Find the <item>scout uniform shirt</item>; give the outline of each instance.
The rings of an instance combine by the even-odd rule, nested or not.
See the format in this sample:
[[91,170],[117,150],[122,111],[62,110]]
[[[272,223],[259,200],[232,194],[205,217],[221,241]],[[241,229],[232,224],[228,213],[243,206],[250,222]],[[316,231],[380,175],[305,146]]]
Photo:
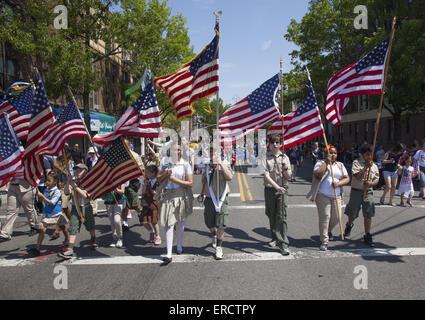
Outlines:
[[[353,189],[362,190],[364,189],[364,182],[367,176],[368,171],[367,169],[364,175],[364,176],[359,179],[358,179],[354,176],[361,171],[362,171],[365,166],[365,161],[362,159],[358,160],[353,161],[352,169],[352,175],[353,173],[352,179],[351,186]],[[375,181],[379,179],[379,170],[376,164],[374,162],[370,170],[369,179],[368,181],[371,182]],[[371,187],[367,188],[371,190]]]
[[[210,185],[216,197],[216,198],[220,198],[225,189],[227,184],[228,184],[224,177],[223,171],[219,170],[220,174],[219,185],[219,189],[220,193],[218,195],[217,192],[217,176],[216,169],[214,169],[214,164],[209,164],[209,172],[204,172],[202,178],[202,183],[205,184],[205,188],[204,192],[205,196],[211,198],[209,187],[207,183],[207,178],[206,174],[209,174]],[[234,173],[228,161],[227,160],[223,160],[222,162],[224,167],[225,165],[230,171],[232,176],[232,178]],[[228,194],[231,191],[229,190]],[[219,167],[219,165],[216,166]]]
[[[267,152],[266,156],[266,160],[264,162],[265,172],[268,172],[271,179],[277,183],[278,185],[282,187],[282,163],[284,163],[286,167],[288,175],[291,176],[292,172],[289,158],[280,151],[276,157],[272,152]],[[275,188],[271,184],[267,183],[265,179],[264,184],[266,188]],[[286,189],[288,188],[288,180],[285,178],[283,187]]]

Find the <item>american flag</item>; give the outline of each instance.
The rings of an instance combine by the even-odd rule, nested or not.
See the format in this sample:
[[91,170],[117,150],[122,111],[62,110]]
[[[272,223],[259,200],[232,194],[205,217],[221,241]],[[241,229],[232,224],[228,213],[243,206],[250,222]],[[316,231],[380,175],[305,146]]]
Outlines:
[[40,146],[37,152],[46,155],[58,155],[63,148],[67,139],[74,137],[85,137],[89,138],[87,131],[79,113],[79,111],[76,107],[73,101],[70,101],[63,111],[46,131],[43,136]]
[[108,145],[117,138],[121,136],[152,137],[158,137],[162,131],[160,113],[153,83],[153,79],[152,78],[145,88],[145,89],[134,103],[126,111],[117,122],[114,127],[114,131],[106,134],[99,134],[93,137],[93,142],[96,144],[106,146]]
[[169,75],[155,78],[154,82],[155,86],[160,88],[165,91],[176,111],[177,118],[193,114],[193,110],[192,105],[197,99],[209,97],[219,90],[219,25],[216,24],[215,29],[216,35],[210,44],[204,48],[202,52],[191,61],[175,72]]
[[381,94],[383,85],[386,60],[388,56],[390,37],[388,37],[360,60],[341,70],[332,77],[328,83],[326,107],[326,118],[333,124],[337,126],[341,124],[342,111],[349,102],[350,97],[360,95]]
[[81,181],[81,185],[90,195],[91,199],[95,200],[112,191],[118,186],[130,180],[137,178],[141,176],[141,172],[137,165],[137,164],[128,151],[128,150],[121,139],[116,139],[109,148],[85,177]]
[[11,123],[14,130],[21,141],[25,141],[27,139],[31,116],[32,111],[33,91],[30,86],[20,94],[12,97],[8,100],[4,102],[0,105],[0,115],[4,112],[9,115],[9,119]]
[[[315,95],[312,85],[310,81],[310,90],[302,105],[292,112],[285,115],[283,119],[284,121],[284,148],[289,148],[319,136],[323,135],[324,131],[323,125],[321,119],[320,113]],[[282,120],[280,119],[271,126],[268,131],[268,138],[273,134],[282,134]]]
[[279,73],[273,77],[261,85],[261,86],[248,96],[232,106],[225,112],[219,120],[220,139],[222,143],[234,143],[241,139],[246,135],[260,128],[267,123],[280,117],[279,107],[277,99],[278,91],[280,84]]
[[0,187],[1,187],[7,184],[11,178],[22,178],[24,173],[22,162],[22,158],[24,151],[22,145],[12,127],[6,115],[0,119]]
[[39,74],[38,75],[38,79],[32,103],[32,111],[29,129],[28,132],[28,137],[23,158],[25,179],[30,185],[37,186],[42,176],[44,167],[43,164],[43,155],[38,152],[44,135],[47,129],[56,121],[48,100],[44,85]]

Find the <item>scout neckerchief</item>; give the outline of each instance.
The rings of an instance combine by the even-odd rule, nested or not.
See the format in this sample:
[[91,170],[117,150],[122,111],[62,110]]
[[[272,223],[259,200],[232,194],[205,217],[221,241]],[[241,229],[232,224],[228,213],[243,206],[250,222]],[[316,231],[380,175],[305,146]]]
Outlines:
[[[221,209],[222,206],[228,191],[228,184],[226,183],[225,189],[223,193],[220,198],[219,202],[217,204],[217,200],[212,188],[210,181],[210,178],[212,183],[212,177],[210,177],[209,170],[210,167],[208,163],[206,166],[206,170],[207,174],[206,174],[208,186],[210,192],[211,198],[215,207],[216,213],[220,213]],[[219,190],[216,191],[219,193]],[[213,171],[215,171],[214,168]]]

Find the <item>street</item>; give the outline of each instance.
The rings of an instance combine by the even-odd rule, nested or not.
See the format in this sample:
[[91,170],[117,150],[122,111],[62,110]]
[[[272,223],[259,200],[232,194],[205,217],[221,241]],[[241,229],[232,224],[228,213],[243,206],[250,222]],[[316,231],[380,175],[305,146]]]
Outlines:
[[[230,186],[229,223],[223,243],[224,259],[220,262],[215,260],[209,232],[204,223],[203,210],[196,201],[194,213],[186,220],[182,255],[176,255],[174,246],[173,263],[161,267],[161,257],[166,253],[164,240],[158,248],[148,243],[149,233],[140,225],[135,212],[129,221],[130,230],[124,234],[124,249],[110,248],[111,234],[109,220],[104,211],[103,201],[99,200],[99,213],[96,219],[96,231],[99,247],[95,252],[90,247],[90,236],[83,226],[75,247],[76,257],[67,262],[56,256],[64,237],[52,241],[46,236],[42,246],[42,254],[36,258],[28,258],[26,250],[35,246],[37,236],[28,237],[29,228],[25,217],[21,213],[16,221],[12,240],[0,244],[0,299],[39,299],[54,300],[58,299],[75,300],[82,299],[165,300],[229,300],[346,299],[362,300],[377,299],[422,299],[425,295],[425,202],[417,197],[413,198],[413,208],[403,207],[376,206],[376,215],[371,226],[376,248],[366,247],[362,241],[364,233],[362,216],[356,220],[350,238],[341,241],[339,225],[332,231],[336,239],[329,243],[329,250],[325,252],[319,251],[319,234],[317,210],[315,204],[308,201],[305,196],[310,189],[312,168],[311,160],[306,160],[297,173],[297,181],[289,184],[288,227],[291,256],[282,256],[277,249],[269,248],[266,243],[270,240],[268,219],[265,215],[263,177],[258,173],[251,173],[238,167]],[[200,175],[195,175],[194,189],[195,198],[201,189]],[[3,195],[0,217],[3,222],[6,212],[6,201]],[[344,188],[345,200],[348,203],[350,186]],[[374,191],[375,204],[383,191]],[[342,211],[343,229],[347,220]]]

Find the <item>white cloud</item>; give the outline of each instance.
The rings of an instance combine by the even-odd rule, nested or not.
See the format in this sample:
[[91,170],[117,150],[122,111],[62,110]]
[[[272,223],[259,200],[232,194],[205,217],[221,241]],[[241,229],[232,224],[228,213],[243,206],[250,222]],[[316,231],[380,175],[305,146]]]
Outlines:
[[271,46],[272,44],[272,40],[266,40],[268,41],[264,41],[261,45],[261,50],[264,51],[268,50]]

